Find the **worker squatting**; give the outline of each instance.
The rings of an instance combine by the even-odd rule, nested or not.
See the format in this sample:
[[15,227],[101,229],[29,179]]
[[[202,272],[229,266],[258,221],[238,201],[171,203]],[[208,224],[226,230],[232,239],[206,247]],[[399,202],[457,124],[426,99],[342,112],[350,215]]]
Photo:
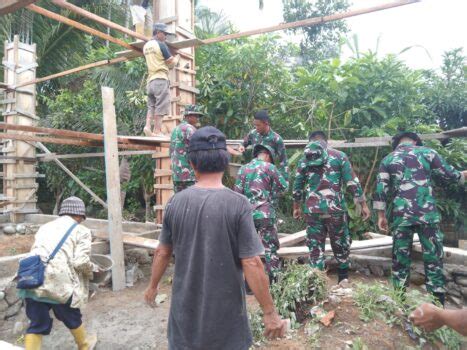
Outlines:
[[[246,283],[262,307],[266,337],[283,337],[286,328],[275,308],[269,289],[270,283],[276,283],[281,264],[278,254],[277,218],[276,207],[283,194],[291,187],[293,195],[293,217],[302,218],[307,222],[306,243],[309,249],[309,264],[315,268],[325,270],[324,251],[326,236],[330,238],[331,247],[338,264],[338,282],[348,278],[349,254],[351,243],[345,194],[346,190],[365,221],[371,216],[361,185],[346,154],[328,146],[326,134],[320,131],[311,132],[306,146],[296,168],[294,184],[290,187],[287,156],[283,140],[271,127],[271,121],[267,111],[261,110],[254,114],[254,127],[236,148],[227,146],[225,135],[214,127],[195,128],[204,114],[200,106],[190,105],[185,108],[183,121],[172,131],[170,150],[175,195],[167,203],[158,247],[155,251],[151,279],[143,297],[153,307],[159,283],[171,259],[175,257],[172,298],[168,328],[169,349],[205,349],[247,350],[252,344],[252,337],[248,322],[245,299]],[[403,293],[408,285],[411,260],[410,253],[414,233],[418,233],[423,251],[427,289],[443,306],[445,287],[443,272],[443,236],[439,228],[440,217],[433,194],[432,178],[434,174],[449,182],[463,184],[467,172],[454,170],[436,151],[423,146],[418,134],[402,131],[393,137],[392,152],[383,159],[378,171],[373,207],[377,213],[379,230],[393,234],[392,282]],[[30,323],[25,336],[26,350],[41,349],[42,336],[49,334],[52,328],[51,310],[71,331],[80,350],[92,349],[97,342],[96,335],[85,333],[80,308],[87,301],[87,281],[98,268],[90,261],[91,233],[81,223],[86,217],[85,205],[79,198],[71,197],[62,202],[59,218],[42,226],[37,233],[31,253],[47,259],[56,246],[61,247],[47,264],[44,283],[39,287],[20,291]],[[164,42],[168,31],[165,24],[154,24],[154,40],[148,41],[144,49],[149,72],[148,87],[148,113],[144,131],[147,135],[162,134],[161,120],[170,110],[168,67],[177,63]],[[466,316],[448,312],[425,305],[413,314],[414,323],[433,329],[446,324],[467,334]],[[233,191],[223,186],[222,179],[229,162],[229,154],[241,155],[249,146],[253,149],[253,159],[239,169]],[[265,254],[266,274],[260,256]]]

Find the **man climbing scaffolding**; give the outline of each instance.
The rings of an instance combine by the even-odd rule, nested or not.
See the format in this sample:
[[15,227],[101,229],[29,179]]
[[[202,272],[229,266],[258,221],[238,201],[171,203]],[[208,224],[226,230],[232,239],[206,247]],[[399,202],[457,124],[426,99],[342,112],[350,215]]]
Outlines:
[[[169,69],[175,66],[178,62],[180,57],[178,54],[174,57],[171,53],[166,43],[165,43],[167,36],[174,33],[169,32],[166,24],[160,23],[156,23],[153,27],[153,40],[148,41],[143,48],[145,58],[148,69],[147,90],[147,98],[148,110],[144,130],[145,136],[165,136],[162,132],[162,118],[166,115],[170,114],[170,92]],[[151,122],[154,121],[154,130],[151,130]]]

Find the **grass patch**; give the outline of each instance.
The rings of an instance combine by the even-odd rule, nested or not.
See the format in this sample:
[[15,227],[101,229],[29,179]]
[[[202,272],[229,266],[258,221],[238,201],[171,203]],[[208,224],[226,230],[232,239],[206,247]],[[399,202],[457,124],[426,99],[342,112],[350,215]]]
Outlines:
[[357,284],[354,296],[355,303],[360,309],[360,317],[362,321],[369,322],[375,319],[379,319],[392,326],[396,325],[405,330],[414,341],[417,341],[419,346],[422,347],[428,342],[435,344],[441,343],[448,349],[456,350],[460,349],[461,337],[458,333],[451,329],[443,327],[433,332],[427,332],[413,325],[408,318],[409,314],[421,304],[427,302],[431,303],[433,300],[432,295],[424,294],[417,290],[409,290],[404,294],[395,290],[389,286],[381,284]]

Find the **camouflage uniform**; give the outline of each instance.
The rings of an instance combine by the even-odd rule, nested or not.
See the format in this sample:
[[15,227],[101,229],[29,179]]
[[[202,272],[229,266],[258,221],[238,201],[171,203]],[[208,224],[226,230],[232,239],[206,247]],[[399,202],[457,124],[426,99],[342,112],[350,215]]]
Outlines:
[[263,245],[265,249],[266,268],[270,276],[274,277],[279,270],[280,261],[276,251],[279,249],[279,240],[277,235],[276,216],[275,208],[272,203],[275,196],[285,191],[288,187],[288,183],[274,165],[256,158],[240,168],[234,188],[233,190],[246,196],[252,205],[254,223],[259,235],[261,236]]
[[169,151],[171,159],[172,177],[175,193],[179,192],[195,184],[195,174],[188,160],[188,152],[189,140],[196,130],[196,128],[184,120],[173,131],[171,135],[170,151]]
[[266,135],[261,135],[256,129],[252,129],[244,138],[243,145],[245,148],[251,145],[252,146],[259,144],[270,146],[273,150],[279,161],[279,169],[287,182],[288,180],[288,163],[286,151],[284,143],[282,137],[271,129]]
[[347,269],[349,264],[349,254],[351,242],[351,237],[347,223],[347,211],[342,187],[344,186],[352,193],[355,202],[365,201],[360,183],[352,169],[350,162],[344,153],[328,147],[325,141],[318,141],[307,144],[304,154],[297,166],[295,181],[293,189],[293,198],[296,203],[303,203],[302,207],[307,223],[307,243],[310,253],[310,265],[323,270],[325,266],[324,261],[324,255],[326,234],[329,233],[332,249],[340,269]]
[[375,210],[386,210],[386,203],[391,203],[388,209],[388,215],[393,238],[393,256],[392,277],[394,286],[400,288],[408,285],[411,261],[410,257],[414,233],[418,233],[423,251],[427,290],[433,293],[444,293],[445,280],[443,274],[443,235],[439,228],[440,215],[436,208],[435,199],[432,192],[432,174],[435,174],[446,180],[456,181],[462,184],[464,180],[462,174],[446,163],[444,159],[435,151],[427,147],[415,146],[410,143],[402,143],[391,153],[382,160],[377,177],[377,182],[373,206]]

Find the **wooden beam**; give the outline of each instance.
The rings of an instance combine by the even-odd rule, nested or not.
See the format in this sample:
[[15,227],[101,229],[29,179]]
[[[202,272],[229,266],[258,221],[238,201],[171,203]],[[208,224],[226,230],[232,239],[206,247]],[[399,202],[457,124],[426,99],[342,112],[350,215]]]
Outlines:
[[0,3],[0,15],[4,15],[10,13],[27,6],[37,1],[38,0],[2,0]]
[[68,10],[77,14],[81,16],[92,20],[100,24],[128,35],[134,38],[146,41],[150,40],[151,38],[131,30],[127,28],[97,15],[81,8],[66,1],[62,0],[52,0],[52,3],[60,7]]
[[[196,46],[215,43],[235,39],[242,37],[289,29],[304,26],[308,26],[317,25],[350,17],[378,11],[419,2],[421,0],[404,0],[373,7],[323,17],[311,18],[305,20],[277,25],[270,27],[237,33],[220,37],[203,40],[201,45],[199,41],[194,41],[192,46]],[[109,65],[128,60],[131,60],[143,56],[142,52],[135,52],[135,47],[129,47],[130,53],[126,51],[119,53],[121,56],[116,59],[112,60],[95,62],[84,66],[75,68],[67,71],[44,77],[39,78],[32,82],[28,82],[26,85],[37,83],[56,78],[61,77],[81,71],[105,65]],[[180,50],[179,54],[188,58],[193,58],[192,56]],[[52,12],[50,13],[57,16],[60,16]],[[171,47],[171,43],[166,43]],[[115,61],[119,59],[121,61]]]
[[53,79],[65,76],[76,73],[93,68],[114,64],[127,61],[129,59],[125,57],[118,57],[116,58],[103,60],[78,67],[64,71],[39,78],[26,82],[16,85],[15,88],[17,88],[26,86],[39,83]]
[[[67,174],[80,186],[97,202],[101,204],[104,208],[108,208],[107,204],[88,187],[59,160],[55,158],[54,162]],[[51,153],[46,146],[39,142],[35,145],[47,154]]]
[[[95,153],[89,153],[67,154],[57,154],[53,153],[49,154],[37,154],[37,158],[41,161],[47,162],[56,159],[70,159],[85,158],[100,157],[104,157],[105,153],[103,152],[97,152]],[[146,150],[140,151],[119,151],[119,156],[124,156],[145,155],[152,155],[158,152],[155,151]]]
[[287,234],[286,236],[279,238],[280,245],[281,249],[282,247],[286,247],[295,246],[295,245],[304,241],[306,237],[306,230],[305,230],[292,234]]
[[[34,135],[14,134],[0,134],[0,139],[16,139],[26,141],[37,141],[50,143],[76,145],[80,146],[101,147],[103,146],[102,142],[104,138],[102,134],[98,134],[61,129],[50,128],[2,123],[0,121],[0,130],[14,130],[54,135],[58,137],[47,137]],[[153,150],[162,143],[169,144],[170,140],[166,137],[149,137],[127,136],[118,136],[117,140],[120,148],[125,148],[139,150]],[[169,146],[161,146],[165,147]]]
[[28,9],[34,12],[68,25],[83,31],[89,34],[93,35],[121,46],[131,50],[140,51],[140,50],[136,48],[122,40],[114,37],[105,33],[99,31],[93,28],[58,14],[33,4],[27,6],[27,10]]
[[361,9],[320,17],[315,17],[293,22],[285,23],[273,26],[252,30],[231,34],[209,39],[204,40],[204,44],[210,44],[236,39],[243,37],[261,34],[300,27],[309,26],[314,26],[326,23],[373,12],[379,11],[401,6],[415,3],[421,0],[403,0]]
[[[137,247],[150,249],[153,250],[157,248],[159,244],[158,240],[146,238],[134,235],[135,234],[122,233],[122,240],[123,244]],[[93,237],[105,240],[109,240],[109,236],[105,233],[99,232],[93,232]]]
[[113,290],[116,291],[124,289],[126,285],[124,262],[124,256],[122,236],[122,221],[120,188],[119,165],[118,157],[117,134],[116,115],[114,101],[114,89],[107,87],[102,87],[103,116],[105,157],[106,179],[108,210],[108,229],[110,244],[111,256],[114,263],[112,270],[112,280]]

